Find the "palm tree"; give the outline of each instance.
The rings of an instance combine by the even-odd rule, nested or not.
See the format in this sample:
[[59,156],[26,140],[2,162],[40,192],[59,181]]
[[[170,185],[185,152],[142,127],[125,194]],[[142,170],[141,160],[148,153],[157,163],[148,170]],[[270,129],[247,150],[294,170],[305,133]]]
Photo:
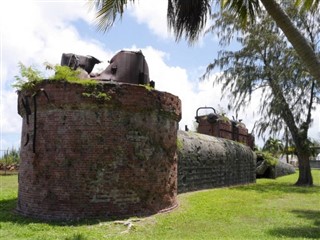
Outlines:
[[[255,17],[255,13],[260,10],[260,3],[261,3],[285,35],[296,51],[310,73],[316,80],[320,86],[320,60],[316,53],[314,48],[298,29],[294,25],[290,19],[277,2],[276,0],[188,0],[168,0],[168,7],[167,16],[169,28],[173,30],[177,40],[179,40],[184,36],[191,43],[197,40],[200,34],[204,28],[212,8],[213,2],[220,4],[221,8],[229,11],[235,14],[235,17],[239,18],[245,25],[248,19],[253,22]],[[92,0],[91,3],[97,9],[97,20],[99,29],[105,31],[111,27],[119,14],[121,17],[127,5],[136,1],[134,0]],[[310,10],[315,10],[319,4],[319,0],[296,0],[297,5],[300,5],[303,9]]]
[[264,146],[263,147],[263,151],[268,151],[274,155],[272,156],[279,157],[282,152],[283,152],[284,148],[282,141],[278,139],[272,138],[270,137],[266,142]]

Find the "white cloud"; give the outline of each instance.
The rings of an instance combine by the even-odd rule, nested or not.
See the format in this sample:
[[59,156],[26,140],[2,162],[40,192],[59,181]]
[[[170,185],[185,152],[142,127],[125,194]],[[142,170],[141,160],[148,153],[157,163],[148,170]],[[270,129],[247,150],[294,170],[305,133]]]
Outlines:
[[16,133],[18,129],[19,131],[20,129],[21,123],[21,119],[17,114],[17,94],[13,91],[4,91],[2,94],[2,99],[0,107],[0,110],[3,115],[1,118],[1,128],[7,133]]
[[137,22],[143,24],[147,24],[148,27],[153,33],[162,38],[170,38],[170,33],[168,32],[167,23],[167,6],[168,2],[165,0],[149,1],[151,0],[138,0],[134,5],[130,5],[129,10],[130,14],[137,18]]
[[[9,75],[16,71],[17,62],[21,61],[25,64],[41,64],[46,60],[53,63],[59,63],[62,52],[75,52],[79,54],[96,54],[97,57],[108,58],[110,54],[102,54],[106,52],[102,48],[102,44],[98,45],[94,39],[84,42],[79,35],[76,29],[72,26],[72,21],[79,19],[89,22],[93,15],[88,13],[88,9],[84,7],[85,1],[29,1],[19,1],[19,8],[16,7],[16,1],[1,1],[1,24],[2,46],[3,51],[2,56],[4,62],[3,66],[4,70],[8,70]],[[2,81],[9,81],[5,77]]]
[[312,114],[313,122],[310,129],[308,133],[311,138],[316,140],[319,141],[320,141],[320,113],[319,109],[320,105],[318,103],[316,109],[317,110],[312,111]]
[[[18,75],[19,71],[17,66],[19,61],[26,65],[35,65],[41,68],[43,63],[47,61],[53,64],[59,64],[63,52],[70,52],[85,55],[92,55],[105,62],[111,58],[113,52],[104,48],[103,44],[93,39],[83,40],[73,25],[73,21],[80,19],[89,23],[92,15],[87,13],[87,8],[82,5],[86,2],[82,0],[76,1],[26,1],[0,1],[1,53],[1,89],[0,104],[1,136],[8,136],[8,134],[20,134],[21,130],[21,119],[17,112],[17,96],[14,89],[9,86],[14,82],[14,76]],[[7,139],[0,139],[1,146],[9,144]],[[15,145],[18,141],[10,139]]]

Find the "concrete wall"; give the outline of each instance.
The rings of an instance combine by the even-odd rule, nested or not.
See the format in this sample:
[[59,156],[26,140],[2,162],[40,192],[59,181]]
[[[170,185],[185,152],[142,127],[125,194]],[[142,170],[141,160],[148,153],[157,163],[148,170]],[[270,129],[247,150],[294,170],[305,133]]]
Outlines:
[[[23,119],[21,146],[21,161],[19,175],[19,185],[17,211],[23,215],[50,220],[72,220],[81,218],[137,215],[150,214],[173,208],[177,205],[176,199],[177,191],[177,165],[176,148],[178,123],[181,117],[179,98],[168,93],[147,89],[143,86],[127,84],[111,83],[102,83],[96,86],[86,86],[61,82],[44,82],[31,91],[20,92],[18,101],[19,113]],[[32,97],[35,92],[37,96]]]
[[178,155],[179,159],[178,166],[178,191],[179,193],[204,189],[227,186],[250,183],[254,183],[256,179],[255,168],[256,170],[256,161],[255,156],[249,147],[243,145],[233,141],[229,140],[191,132],[179,131],[178,134]]
[[320,161],[318,160],[310,160],[310,167],[312,168],[316,168],[320,169]]

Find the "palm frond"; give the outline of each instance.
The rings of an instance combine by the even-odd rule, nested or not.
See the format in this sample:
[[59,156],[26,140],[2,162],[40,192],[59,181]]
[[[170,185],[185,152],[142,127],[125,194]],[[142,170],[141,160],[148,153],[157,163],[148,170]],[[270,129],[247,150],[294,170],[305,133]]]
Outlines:
[[120,19],[121,18],[128,3],[130,2],[134,3],[134,0],[90,0],[89,3],[90,8],[96,10],[96,18],[98,30],[102,31],[106,31],[110,29],[114,23],[118,15],[120,15]]
[[236,15],[237,19],[240,19],[242,26],[246,26],[248,22],[248,21],[253,22],[254,22],[256,14],[256,13],[260,11],[260,9],[259,0],[220,0],[220,5],[223,10],[227,10],[231,13]]
[[208,17],[211,13],[211,9],[210,0],[168,0],[168,6],[167,15],[168,25],[169,29],[172,29],[176,37],[176,40],[180,40],[182,38],[183,34],[190,44],[197,40],[201,32],[204,28]]

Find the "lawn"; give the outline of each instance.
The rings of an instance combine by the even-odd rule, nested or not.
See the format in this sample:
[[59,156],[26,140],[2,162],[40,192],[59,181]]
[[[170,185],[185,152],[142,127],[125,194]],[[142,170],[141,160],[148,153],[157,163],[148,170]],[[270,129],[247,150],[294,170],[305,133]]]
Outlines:
[[0,176],[0,239],[6,239],[10,240],[17,239],[29,240],[44,239],[74,240],[113,239],[250,239],[320,239],[320,170],[313,170],[313,174],[315,186],[306,188],[292,186],[297,178],[297,174],[280,178],[276,180],[264,179],[257,180],[257,184],[193,192],[178,195],[179,207],[170,213],[159,214],[145,218],[133,218],[120,221],[93,220],[74,223],[61,222],[57,223],[44,222],[22,217],[14,213],[17,197],[17,175]]

